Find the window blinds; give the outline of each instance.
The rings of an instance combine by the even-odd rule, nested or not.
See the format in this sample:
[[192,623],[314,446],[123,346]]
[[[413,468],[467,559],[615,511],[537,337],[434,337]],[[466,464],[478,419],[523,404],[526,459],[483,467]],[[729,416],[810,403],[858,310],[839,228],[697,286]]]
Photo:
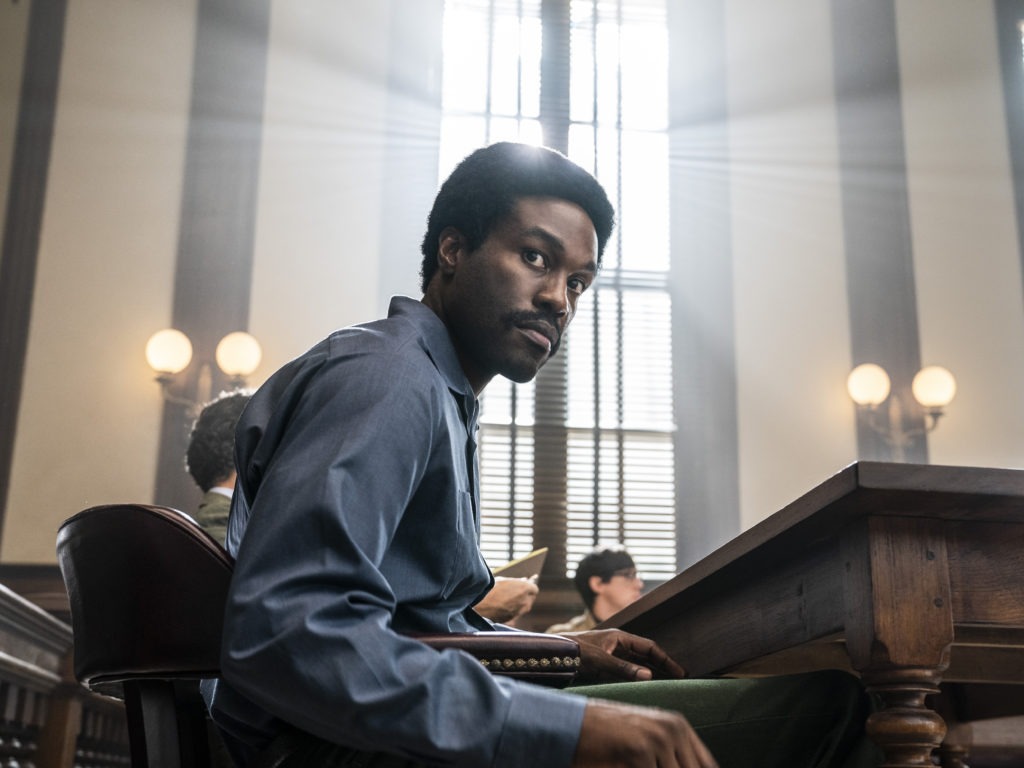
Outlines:
[[542,546],[550,547],[548,565],[571,575],[578,559],[597,544],[621,542],[631,551],[645,579],[658,581],[676,573],[675,494],[673,466],[670,298],[667,290],[668,250],[667,34],[664,0],[446,0],[441,173],[444,179],[458,160],[475,147],[498,140],[541,142],[541,48],[545,24],[569,27],[568,67],[546,67],[543,77],[568,78],[568,82],[546,83],[546,93],[569,93],[566,103],[546,108],[545,119],[568,125],[568,155],[597,175],[615,204],[619,220],[596,286],[583,298],[560,355],[550,361],[536,381],[518,386],[498,378],[483,393],[480,441],[483,552],[493,566]]

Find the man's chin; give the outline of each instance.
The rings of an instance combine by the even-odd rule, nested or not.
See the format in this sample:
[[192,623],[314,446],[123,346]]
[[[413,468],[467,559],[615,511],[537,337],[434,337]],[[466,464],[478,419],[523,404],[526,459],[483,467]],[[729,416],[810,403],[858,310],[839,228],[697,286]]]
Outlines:
[[495,360],[497,373],[510,381],[522,384],[533,380],[537,375],[540,369],[553,357],[560,347],[560,340],[554,344],[550,350],[542,350],[536,346],[529,346],[505,357]]
[[530,382],[535,378],[540,369],[549,358],[546,357],[543,361],[535,365],[526,364],[513,366],[508,366],[501,371],[501,375],[512,382],[521,384]]
[[519,384],[523,384],[528,383],[536,377],[538,371],[534,371],[532,374],[524,375],[508,373],[503,373],[502,376],[514,383]]

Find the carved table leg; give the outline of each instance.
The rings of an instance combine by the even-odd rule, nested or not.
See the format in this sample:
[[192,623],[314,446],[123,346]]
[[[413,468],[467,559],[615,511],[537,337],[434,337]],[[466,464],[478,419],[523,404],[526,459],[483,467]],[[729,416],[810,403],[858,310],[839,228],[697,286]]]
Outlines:
[[947,729],[942,716],[925,704],[925,696],[937,693],[942,673],[949,666],[954,629],[947,546],[941,520],[878,516],[853,524],[845,532],[842,548],[845,565],[844,585],[847,648],[853,668],[859,672],[866,688],[881,699],[882,708],[867,719],[866,733],[884,752],[883,768],[933,767],[932,752],[941,745]]
[[869,717],[866,726],[867,735],[883,750],[885,757],[883,768],[914,768],[920,766],[933,767],[932,754],[941,744],[946,732],[945,723],[939,714],[925,705],[925,697],[938,691],[938,674],[935,670],[902,668],[870,673],[862,677],[868,691],[879,696],[884,706]]

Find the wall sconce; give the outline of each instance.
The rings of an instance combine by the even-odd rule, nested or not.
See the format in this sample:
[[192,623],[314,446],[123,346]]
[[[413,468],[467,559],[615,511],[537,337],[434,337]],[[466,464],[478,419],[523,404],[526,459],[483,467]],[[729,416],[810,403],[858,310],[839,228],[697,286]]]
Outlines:
[[[203,362],[199,372],[196,401],[174,394],[171,390],[175,375],[187,368],[192,359],[193,351],[192,343],[184,333],[175,329],[164,329],[153,334],[147,342],[145,351],[147,362],[156,373],[156,381],[160,384],[164,398],[170,402],[190,407],[207,402],[211,395],[211,371],[209,362]],[[216,347],[215,360],[221,371],[229,377],[229,385],[233,388],[243,387],[247,376],[256,370],[262,358],[262,350],[257,340],[248,333],[239,331],[230,333],[223,337]]]
[[[895,461],[904,461],[906,448],[910,445],[912,439],[934,430],[947,405],[952,401],[956,393],[956,381],[951,372],[940,366],[928,366],[920,370],[913,378],[911,389],[914,398],[923,409],[925,420],[923,428],[905,429],[903,425],[904,406],[899,396],[895,394],[890,397],[891,383],[887,372],[878,364],[866,363],[853,368],[847,379],[847,389],[851,398],[867,415],[866,423],[892,447]],[[880,406],[889,398],[887,418],[883,420],[880,414]]]

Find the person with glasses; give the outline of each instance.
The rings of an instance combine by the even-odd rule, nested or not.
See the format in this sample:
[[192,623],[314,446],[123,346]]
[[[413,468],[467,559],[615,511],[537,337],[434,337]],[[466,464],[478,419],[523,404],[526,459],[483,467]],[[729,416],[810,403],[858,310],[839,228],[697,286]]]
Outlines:
[[585,605],[584,612],[566,622],[553,625],[545,631],[551,634],[559,634],[589,630],[638,599],[642,595],[643,582],[629,553],[621,546],[597,547],[579,561],[574,578],[574,584]]

